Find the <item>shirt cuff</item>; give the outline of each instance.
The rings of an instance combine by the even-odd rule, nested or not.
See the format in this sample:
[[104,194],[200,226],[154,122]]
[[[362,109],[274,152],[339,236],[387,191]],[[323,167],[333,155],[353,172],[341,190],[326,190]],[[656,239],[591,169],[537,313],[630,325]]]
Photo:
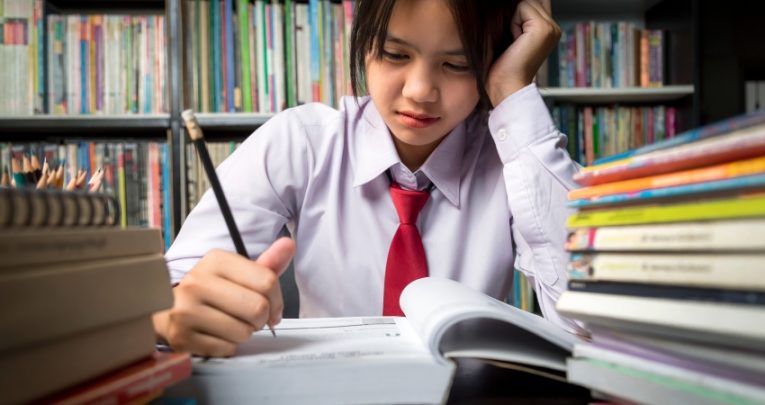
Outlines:
[[490,131],[495,141],[502,163],[509,163],[521,150],[555,132],[556,128],[553,122],[548,109],[537,88],[536,84],[532,83],[504,99],[490,114],[488,122]]

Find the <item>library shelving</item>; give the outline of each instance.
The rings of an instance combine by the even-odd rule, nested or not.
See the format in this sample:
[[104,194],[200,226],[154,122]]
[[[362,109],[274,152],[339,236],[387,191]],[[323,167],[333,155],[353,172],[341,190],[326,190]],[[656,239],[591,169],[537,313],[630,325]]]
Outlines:
[[[283,60],[273,59],[281,52],[266,49],[263,58],[271,57],[268,67],[272,71],[287,71],[294,81],[275,75],[269,84],[283,86],[287,92],[276,101],[268,100],[278,110],[301,102],[330,99],[334,102],[347,91],[344,48],[352,19],[352,0],[284,0],[275,2],[255,0],[142,0],[126,1],[72,0],[47,0],[45,14],[89,14],[106,13],[136,15],[164,15],[165,77],[164,112],[145,115],[114,115],[100,114],[68,116],[39,114],[28,116],[0,116],[0,141],[77,138],[166,140],[170,178],[168,182],[172,212],[172,230],[176,232],[189,210],[187,184],[187,141],[180,114],[185,108],[194,108],[207,139],[211,142],[241,140],[274,115],[254,108],[248,113],[245,108],[217,110],[226,112],[208,112],[197,102],[201,87],[194,79],[200,80],[202,71],[199,62],[218,42],[226,40],[234,56],[222,54],[222,58],[241,62],[246,48],[251,51],[250,58],[264,50],[258,48],[258,32],[242,36],[239,27],[242,22],[240,10],[247,4],[247,18],[262,17],[269,6],[273,16],[291,17],[294,22],[272,26],[280,34],[272,39],[295,45],[291,52],[282,52]],[[664,77],[661,87],[561,87],[539,82],[541,92],[552,108],[563,105],[588,106],[594,107],[611,105],[642,106],[669,105],[677,109],[677,131],[701,125],[699,109],[702,92],[698,66],[700,1],[696,0],[626,0],[617,2],[606,0],[552,0],[553,15],[564,30],[582,22],[624,21],[646,29],[660,29],[667,33],[664,44]],[[300,83],[315,85],[330,77],[334,86],[310,88],[300,87]],[[226,75],[244,76],[235,63],[226,65]],[[241,80],[233,97],[242,97],[241,90],[248,81]],[[250,84],[259,82],[258,72],[250,70]],[[218,90],[231,91],[228,83],[220,82]],[[216,24],[218,37],[211,37],[212,23]],[[200,33],[206,33],[206,52],[201,41]],[[223,74],[223,66],[207,65]],[[325,28],[317,37],[319,23]],[[310,14],[315,10],[323,10],[323,14]],[[242,48],[244,37],[250,41]]]
[[698,60],[698,0],[627,0],[618,2],[603,0],[558,0],[553,2],[553,15],[563,31],[561,41],[538,76],[538,84],[558,125],[569,137],[569,153],[582,164],[590,164],[596,159],[663,139],[699,125],[700,91]]

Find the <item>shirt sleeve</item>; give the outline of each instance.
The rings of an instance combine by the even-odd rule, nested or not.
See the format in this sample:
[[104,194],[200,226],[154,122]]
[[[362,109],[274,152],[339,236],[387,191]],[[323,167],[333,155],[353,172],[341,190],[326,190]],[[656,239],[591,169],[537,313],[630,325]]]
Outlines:
[[[216,170],[229,206],[250,257],[254,259],[276,239],[286,224],[296,217],[304,194],[313,157],[303,126],[290,109],[270,119],[242,143]],[[166,258],[172,282],[176,283],[209,251],[216,248],[236,251],[214,194],[211,189],[206,191],[198,203],[188,216],[174,242],[166,254]]]
[[572,179],[579,166],[572,161],[566,149],[567,137],[557,130],[535,84],[531,84],[503,100],[490,114],[489,127],[503,165],[503,171],[512,218],[512,233],[516,247],[515,268],[523,272],[534,286],[543,315],[569,332],[578,333],[583,332],[576,323],[558,314],[555,305],[560,295],[567,287],[568,278],[566,271],[569,255],[564,248],[567,233],[565,222],[571,211],[566,206],[566,192],[576,187]]

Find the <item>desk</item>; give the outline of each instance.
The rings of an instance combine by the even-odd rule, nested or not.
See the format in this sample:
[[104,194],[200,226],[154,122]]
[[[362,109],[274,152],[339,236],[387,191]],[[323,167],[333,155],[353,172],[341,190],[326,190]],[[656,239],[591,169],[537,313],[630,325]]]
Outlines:
[[448,400],[448,404],[529,404],[543,404],[564,405],[587,404],[593,401],[589,389],[563,383],[515,370],[492,366],[474,359],[460,359]]

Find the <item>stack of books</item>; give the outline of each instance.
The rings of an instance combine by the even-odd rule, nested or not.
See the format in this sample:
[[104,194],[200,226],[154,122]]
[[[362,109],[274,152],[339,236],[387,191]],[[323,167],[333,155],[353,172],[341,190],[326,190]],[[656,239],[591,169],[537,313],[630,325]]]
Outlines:
[[[0,366],[2,402],[19,403],[40,399],[122,368],[155,355],[155,337],[150,314],[172,306],[172,297],[159,229],[122,229],[112,226],[48,227],[34,227],[11,223],[0,224],[0,305]],[[108,398],[118,398],[130,389],[131,394],[144,394],[146,390],[154,392],[190,374],[190,360],[187,355],[154,358],[150,373],[173,371],[173,378],[151,379],[149,383],[101,393]],[[21,190],[4,189],[2,194],[8,197],[0,200],[0,211],[6,212],[23,206],[14,202],[33,193],[62,193],[58,191],[31,191],[23,194]],[[63,206],[56,208],[49,205],[64,204],[64,198],[44,198],[46,207],[27,206],[30,210],[48,215],[66,210]],[[141,372],[147,374],[145,364]]]
[[575,179],[585,187],[569,192],[570,205],[579,209],[567,220],[571,231],[567,247],[571,252],[569,289],[559,298],[558,311],[582,322],[592,333],[592,341],[576,347],[568,365],[568,379],[610,397],[640,403],[765,403],[765,199],[765,109],[682,134],[583,169]]

